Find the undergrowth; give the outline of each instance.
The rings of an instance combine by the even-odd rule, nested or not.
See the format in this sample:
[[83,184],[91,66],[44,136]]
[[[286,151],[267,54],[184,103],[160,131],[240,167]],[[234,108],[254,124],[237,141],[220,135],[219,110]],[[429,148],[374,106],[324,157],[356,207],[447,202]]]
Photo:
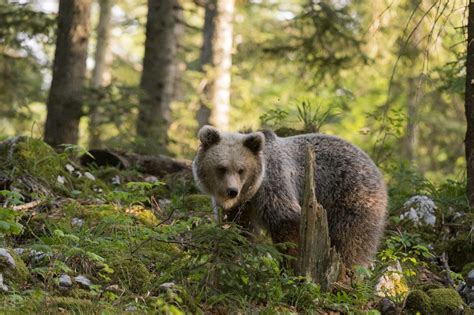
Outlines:
[[[176,314],[189,313],[304,313],[329,312],[378,314],[377,303],[386,295],[401,308],[409,291],[423,289],[426,284],[445,287],[446,271],[456,284],[461,281],[456,265],[448,271],[441,268],[435,259],[451,246],[447,238],[422,228],[415,228],[399,220],[404,201],[415,194],[427,194],[438,204],[438,213],[445,223],[456,212],[467,212],[462,183],[452,182],[435,185],[405,170],[394,171],[390,185],[390,218],[383,244],[371,268],[358,267],[353,270],[348,281],[337,286],[330,292],[322,292],[317,284],[308,283],[285,267],[292,258],[282,254],[281,247],[289,244],[273,244],[267,239],[254,240],[232,223],[216,225],[212,218],[212,208],[209,198],[200,194],[193,183],[177,176],[146,182],[146,176],[132,170],[121,171],[113,168],[84,169],[74,163],[74,155],[81,149],[72,147],[58,154],[39,140],[25,139],[13,147],[0,146],[0,223],[1,247],[11,254],[17,265],[13,269],[0,254],[0,268],[5,288],[0,295],[0,310],[9,313],[120,313],[128,311]],[[394,288],[376,291],[380,278],[391,273],[399,276]],[[456,221],[463,227],[448,233],[458,233],[462,240],[468,221]],[[81,275],[91,281],[87,285],[76,279]],[[65,275],[72,280],[69,286],[62,284]]]

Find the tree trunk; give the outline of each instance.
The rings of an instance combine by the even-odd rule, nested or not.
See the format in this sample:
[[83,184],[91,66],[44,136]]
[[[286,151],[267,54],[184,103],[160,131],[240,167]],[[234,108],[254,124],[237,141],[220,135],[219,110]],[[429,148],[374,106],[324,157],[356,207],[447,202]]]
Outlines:
[[466,192],[471,209],[474,209],[474,86],[473,88],[474,80],[474,2],[470,1],[469,6],[469,14],[467,28],[468,37],[467,40],[467,50],[465,98],[465,112],[467,123],[467,129],[465,139],[465,147],[467,171],[467,185]]
[[197,119],[200,127],[207,124],[211,124],[221,129],[228,129],[229,122],[230,100],[231,77],[232,55],[233,29],[234,0],[207,0],[206,5],[205,20],[203,32],[203,43],[201,53],[201,66],[202,70],[205,74],[204,94],[201,100],[199,109],[197,115]]
[[147,150],[152,150],[165,151],[165,147],[167,143],[167,131],[170,120],[170,104],[172,100],[174,91],[176,67],[175,59],[177,50],[177,40],[175,35],[176,17],[176,12],[179,8],[178,4],[178,0],[148,0],[148,10],[146,30],[145,50],[142,75],[140,85],[144,93],[140,104],[139,113],[137,124],[137,135],[142,142],[147,146]]
[[45,127],[45,141],[53,146],[65,143],[77,144],[78,140],[79,121],[82,114],[82,108],[83,86],[86,68],[87,49],[89,33],[90,0],[61,0],[59,4],[58,25],[55,55],[53,69],[53,75],[52,82],[47,103],[47,115]]
[[[108,70],[108,66],[111,62],[109,52],[110,24],[113,0],[99,0],[100,12],[99,21],[97,27],[97,41],[95,53],[95,64],[92,76],[92,87],[98,89],[110,83],[110,73]],[[100,115],[97,104],[90,109],[89,118],[89,148],[97,148],[101,146],[99,125]]]

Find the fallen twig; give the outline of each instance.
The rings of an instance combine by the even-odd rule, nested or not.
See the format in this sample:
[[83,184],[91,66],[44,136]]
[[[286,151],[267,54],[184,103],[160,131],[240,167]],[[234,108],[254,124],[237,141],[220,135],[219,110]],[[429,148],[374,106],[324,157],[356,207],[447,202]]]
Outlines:
[[20,205],[14,206],[11,208],[16,211],[23,211],[31,209],[36,207],[40,205],[43,202],[40,200],[36,200],[34,201]]

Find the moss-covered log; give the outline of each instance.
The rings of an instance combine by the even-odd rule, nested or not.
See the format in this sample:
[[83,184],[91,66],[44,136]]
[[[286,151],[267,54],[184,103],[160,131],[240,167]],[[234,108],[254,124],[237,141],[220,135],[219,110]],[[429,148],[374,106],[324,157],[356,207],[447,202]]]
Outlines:
[[180,172],[183,172],[191,174],[191,161],[183,159],[177,159],[162,155],[142,155],[131,153],[120,152],[111,150],[103,150],[97,149],[89,151],[90,155],[83,155],[81,158],[81,164],[85,166],[95,164],[99,166],[111,166],[125,169],[129,168],[133,168],[137,169],[141,172],[156,176],[162,177],[168,174]]

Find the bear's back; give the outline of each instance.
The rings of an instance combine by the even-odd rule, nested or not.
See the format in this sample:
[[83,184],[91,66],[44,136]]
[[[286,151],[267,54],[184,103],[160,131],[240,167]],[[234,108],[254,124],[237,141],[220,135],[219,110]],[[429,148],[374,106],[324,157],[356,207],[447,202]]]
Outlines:
[[[321,134],[307,134],[283,138],[274,136],[270,137],[266,134],[268,140],[264,150],[269,176],[266,176],[267,181],[282,180],[292,186],[301,204],[304,187],[304,168],[307,148],[311,147],[315,151],[316,167],[315,172],[316,194],[319,202],[328,209],[334,208],[342,203],[346,204],[345,209],[347,209],[347,203],[352,202],[358,203],[367,201],[371,198],[386,199],[386,190],[382,175],[378,169],[367,154],[357,147],[338,137]],[[276,173],[271,169],[277,168]]]

